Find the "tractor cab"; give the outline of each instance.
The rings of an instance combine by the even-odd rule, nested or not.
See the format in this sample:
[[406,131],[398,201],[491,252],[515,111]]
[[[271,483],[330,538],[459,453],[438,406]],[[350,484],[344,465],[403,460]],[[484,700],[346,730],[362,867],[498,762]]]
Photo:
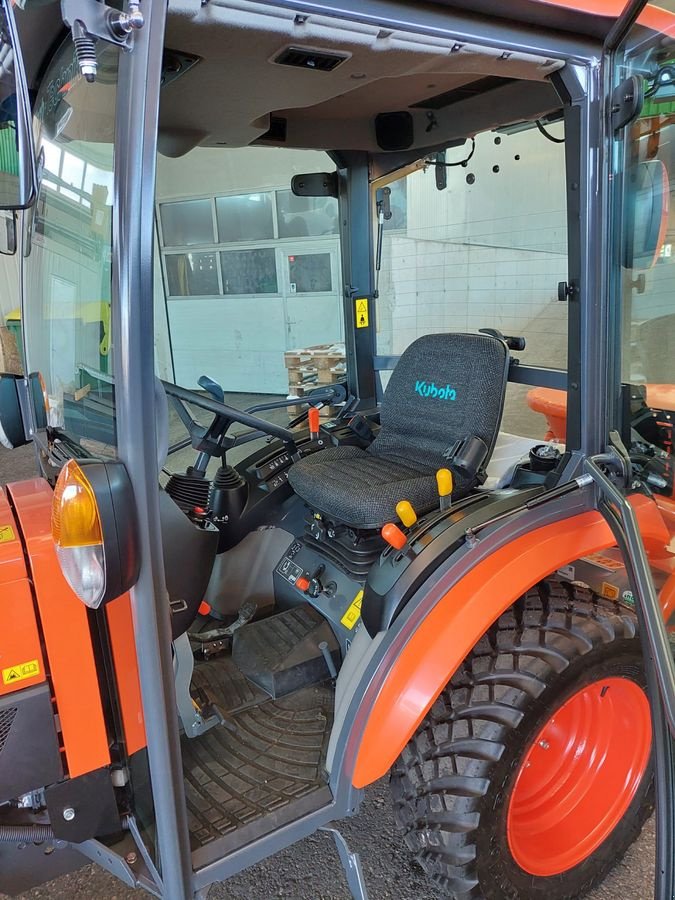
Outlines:
[[[675,893],[672,731],[675,727],[675,670],[669,644],[674,591],[672,438],[675,392],[669,334],[675,322],[671,299],[671,12],[634,3],[594,15],[564,2],[524,2],[508,16],[489,3],[359,4],[175,0],[112,7],[95,0],[25,1],[16,11],[5,1],[0,106],[0,199],[18,246],[2,263],[19,268],[24,373],[0,375],[0,439],[7,448],[33,443],[40,476],[0,490],[0,576],[9,616],[0,630],[0,891],[15,894],[93,859],[128,884],[171,899],[206,896],[209,886],[358,810],[365,788],[389,772],[401,839],[439,890],[449,897],[579,898],[601,881],[630,845],[652,810],[656,777],[658,897]],[[368,896],[359,860],[332,826],[352,896]]]

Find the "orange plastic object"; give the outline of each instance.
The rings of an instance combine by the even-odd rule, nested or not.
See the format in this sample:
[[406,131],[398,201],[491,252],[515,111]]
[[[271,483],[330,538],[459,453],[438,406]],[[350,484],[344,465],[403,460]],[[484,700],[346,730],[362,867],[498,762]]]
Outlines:
[[211,611],[211,607],[206,601],[202,601],[198,609],[198,614],[202,616],[206,616],[210,615]]
[[[547,418],[548,430],[545,436],[546,440],[554,439],[564,443],[566,432],[566,420],[567,396],[565,391],[547,388],[534,388],[527,393],[527,403],[532,410],[543,414]],[[675,410],[675,385],[655,383],[646,385],[646,401],[649,406],[655,409]]]
[[565,391],[539,387],[529,391],[526,398],[529,407],[534,411],[543,414],[547,420],[548,429],[545,435],[545,440],[556,440],[564,443],[566,436],[566,418],[567,396]]
[[305,576],[300,576],[295,580],[295,585],[301,592],[306,592],[310,586],[310,580]]
[[[561,7],[594,15],[614,18],[618,18],[626,5],[625,0],[538,0],[539,3]],[[657,32],[661,32],[671,35],[675,30],[675,17],[672,12],[654,4],[648,4],[641,12],[637,19],[638,23]]]
[[30,583],[28,579],[20,530],[8,503],[4,490],[0,488],[0,696],[46,681],[46,673]]
[[315,434],[319,432],[320,423],[320,419],[319,410],[315,407],[310,407],[308,413],[308,417],[309,429],[311,434]]
[[107,617],[119,701],[127,753],[131,755],[146,745],[141,693],[132,616],[130,596],[126,594],[106,604],[105,610]]
[[69,776],[75,777],[108,765],[110,761],[106,729],[91,638],[87,609],[70,588],[62,574],[51,535],[51,511],[53,491],[43,478],[7,485],[22,533],[32,577],[61,730]]
[[634,798],[648,765],[651,747],[651,722],[649,702],[643,689],[633,681],[622,677],[612,677],[593,682],[571,696],[550,718],[537,735],[525,756],[514,785],[507,813],[507,835],[510,850],[517,864],[531,875],[542,877],[556,876],[583,862],[608,838],[627,811]]
[[[553,571],[582,557],[616,544],[609,527],[598,511],[589,511],[532,531],[507,544],[479,563],[445,594],[401,645],[392,665],[388,669],[370,710],[356,758],[352,780],[356,787],[364,787],[385,775],[463,659],[492,623],[522,594]],[[663,547],[670,538],[654,501],[640,494],[631,498],[645,542]]]
[[400,550],[404,548],[407,542],[407,536],[393,523],[387,523],[382,527],[381,532],[382,537],[389,545],[398,550]]

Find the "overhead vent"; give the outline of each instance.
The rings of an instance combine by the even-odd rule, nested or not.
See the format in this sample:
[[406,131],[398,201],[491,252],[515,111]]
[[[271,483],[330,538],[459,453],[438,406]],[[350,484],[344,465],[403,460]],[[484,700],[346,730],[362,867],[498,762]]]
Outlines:
[[327,72],[332,71],[350,57],[350,53],[344,53],[314,49],[310,48],[289,46],[276,55],[272,60],[275,64],[317,71]]
[[201,61],[201,57],[180,51],[176,51],[165,47],[163,54],[161,80],[161,88],[165,86],[184,74],[195,65]]
[[413,104],[409,108],[415,108],[439,110],[462,101],[491,91],[515,82],[515,79],[498,76],[486,76],[462,86],[433,96]]

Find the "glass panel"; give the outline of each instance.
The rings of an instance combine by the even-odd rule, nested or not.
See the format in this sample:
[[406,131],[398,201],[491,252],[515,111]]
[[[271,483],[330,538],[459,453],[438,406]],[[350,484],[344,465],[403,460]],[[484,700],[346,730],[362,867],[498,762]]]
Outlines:
[[290,289],[292,293],[313,293],[324,292],[332,290],[331,268],[331,261],[330,254],[324,253],[314,253],[288,256]]
[[[29,218],[29,236],[25,269],[25,286],[22,324],[27,333],[28,367],[43,374],[49,399],[49,424],[62,430],[89,451],[112,458],[116,453],[116,430],[112,379],[114,342],[111,335],[111,232],[114,122],[116,97],[118,50],[99,42],[96,46],[99,65],[107,74],[91,85],[71,74],[78,69],[69,40],[54,58],[37,98],[35,126],[38,150],[44,157],[44,176],[34,210]],[[100,110],[92,120],[90,109]]]
[[160,208],[164,243],[165,246],[185,246],[209,244],[214,243],[214,236],[211,200],[205,199],[162,204]]
[[169,296],[205,296],[218,295],[220,291],[218,282],[217,263],[217,253],[188,253],[166,255],[166,267],[169,292]]
[[255,294],[278,293],[278,287],[275,254],[274,248],[264,249],[220,252],[224,294]]
[[328,197],[297,197],[289,190],[277,191],[276,198],[279,238],[293,238],[311,236],[318,236],[338,233],[338,204],[336,198]]
[[[218,244],[210,247],[166,247],[162,228],[157,229],[158,245],[155,257],[155,321],[159,331],[155,346],[157,367],[163,378],[196,389],[200,375],[207,374],[223,386],[229,404],[240,408],[297,397],[318,383],[308,350],[321,346],[329,353],[331,364],[322,366],[321,377],[336,378],[345,373],[344,331],[341,272],[334,262],[340,253],[340,238],[328,213],[337,206],[334,198],[300,201],[310,227],[318,233],[308,238],[281,236],[276,232],[278,213],[275,193],[286,198],[293,175],[334,170],[334,165],[325,152],[259,147],[200,147],[178,158],[157,155],[157,214],[167,205],[191,199],[212,198]],[[179,295],[177,263],[168,262],[172,256],[208,250],[218,256],[219,291],[204,297]],[[298,268],[301,292],[292,293],[289,286],[288,255],[320,257],[311,272],[312,259],[302,261]],[[267,418],[286,423],[301,411],[297,399],[290,409],[280,408],[263,413]],[[195,453],[189,448],[170,457],[170,468],[178,472],[194,462]],[[250,453],[250,446],[244,445],[229,450],[228,459],[235,461]],[[179,422],[172,430],[172,439],[181,440],[186,433]],[[307,293],[305,288],[320,289],[318,293]]]
[[[477,135],[475,153],[468,165],[448,168],[448,188],[442,192],[436,189],[433,166],[391,184],[393,217],[384,236],[377,308],[377,351],[384,355],[399,355],[417,337],[435,331],[473,332],[489,326],[507,335],[525,336],[527,349],[516,354],[524,364],[565,369],[567,360],[567,305],[557,300],[557,282],[567,279],[566,185],[564,145],[549,141],[533,126],[523,131],[495,136],[493,132]],[[468,146],[447,151],[448,162],[461,161],[470,151]],[[562,123],[547,126],[554,137],[563,137]]]
[[[665,486],[652,489],[673,497],[673,472],[675,401],[675,236],[675,192],[671,173],[675,172],[675,125],[672,120],[675,107],[675,83],[673,79],[673,53],[664,55],[659,42],[641,41],[637,50],[616,73],[617,81],[637,72],[646,80],[645,102],[639,118],[625,130],[623,145],[619,144],[615,164],[623,183],[619,204],[622,229],[619,251],[621,259],[620,289],[622,296],[622,357],[621,378],[630,392],[630,420],[623,423],[624,433],[632,444],[633,450],[647,454],[649,468],[664,478]],[[645,38],[645,32],[635,28],[635,35]]]
[[219,241],[224,242],[269,240],[274,238],[272,196],[268,192],[248,195],[221,197],[216,198],[216,206]]

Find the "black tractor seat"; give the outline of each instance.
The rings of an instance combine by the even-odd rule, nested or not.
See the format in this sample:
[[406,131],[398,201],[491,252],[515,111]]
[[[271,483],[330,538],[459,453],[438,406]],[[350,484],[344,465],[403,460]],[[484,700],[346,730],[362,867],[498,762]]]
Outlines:
[[435,474],[439,468],[450,467],[447,454],[454,445],[468,438],[479,438],[488,450],[479,471],[467,474],[461,470],[454,471],[453,499],[458,499],[470,493],[482,479],[496,440],[502,416],[509,364],[508,348],[502,340],[482,334],[435,334],[422,337],[411,344],[401,357],[389,381],[381,406],[381,430],[366,450],[350,446],[329,448],[295,463],[289,472],[289,483],[310,508],[338,523],[361,529],[379,528],[387,522],[396,520],[395,504],[404,499],[410,501],[419,515],[429,511],[439,504]]

